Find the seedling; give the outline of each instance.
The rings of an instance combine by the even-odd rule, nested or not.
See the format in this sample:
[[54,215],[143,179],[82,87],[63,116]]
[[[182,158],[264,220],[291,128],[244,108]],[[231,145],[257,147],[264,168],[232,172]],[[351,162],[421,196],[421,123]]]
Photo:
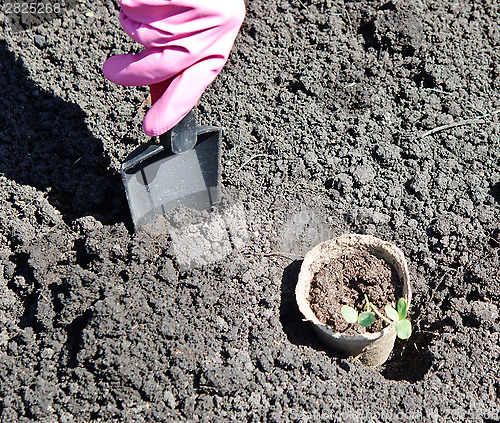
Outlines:
[[342,316],[347,322],[352,324],[357,322],[361,327],[369,327],[374,323],[376,315],[388,323],[395,327],[397,335],[400,339],[408,339],[411,335],[412,329],[411,322],[406,318],[408,305],[406,300],[404,298],[400,298],[397,304],[397,310],[395,309],[388,303],[385,307],[385,312],[387,316],[384,316],[369,300],[365,293],[365,303],[366,311],[359,313],[353,308],[347,305],[342,306],[341,311]]

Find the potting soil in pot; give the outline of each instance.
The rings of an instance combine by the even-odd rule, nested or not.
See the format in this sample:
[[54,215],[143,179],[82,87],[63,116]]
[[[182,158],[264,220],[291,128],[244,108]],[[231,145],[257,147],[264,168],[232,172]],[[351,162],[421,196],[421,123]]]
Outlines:
[[385,325],[380,318],[376,318],[375,323],[368,328],[364,328],[357,324],[348,324],[341,314],[341,306],[346,305],[353,307],[360,312],[365,310],[364,306],[365,302],[364,293],[368,296],[369,300],[381,311],[387,303],[395,304],[396,300],[401,297],[402,285],[394,268],[382,258],[378,258],[367,252],[364,251],[343,255],[324,266],[315,276],[311,282],[309,301],[312,309],[320,321],[340,332],[351,335],[367,332],[376,332],[382,330]]

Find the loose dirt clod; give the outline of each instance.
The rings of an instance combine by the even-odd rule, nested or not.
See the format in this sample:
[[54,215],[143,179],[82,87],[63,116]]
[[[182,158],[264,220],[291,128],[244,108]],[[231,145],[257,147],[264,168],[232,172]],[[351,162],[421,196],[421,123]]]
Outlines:
[[379,258],[365,251],[343,255],[337,260],[332,261],[321,269],[312,280],[309,300],[312,308],[319,320],[345,334],[356,334],[366,332],[378,332],[386,325],[378,318],[373,325],[367,328],[347,323],[340,313],[342,305],[349,305],[360,312],[364,306],[364,294],[366,294],[371,302],[381,310],[387,303],[394,304],[402,291],[400,281],[395,269],[383,259]]

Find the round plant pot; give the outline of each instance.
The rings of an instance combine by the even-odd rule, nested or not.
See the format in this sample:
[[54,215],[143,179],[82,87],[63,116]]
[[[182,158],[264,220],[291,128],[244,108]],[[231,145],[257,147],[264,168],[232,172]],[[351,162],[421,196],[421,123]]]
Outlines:
[[299,309],[306,319],[312,322],[314,330],[326,346],[338,352],[351,356],[357,356],[361,362],[368,366],[377,366],[383,364],[389,356],[393,348],[396,335],[396,331],[393,325],[389,325],[379,332],[354,335],[347,335],[338,332],[333,328],[320,321],[311,308],[309,301],[311,282],[316,274],[327,264],[343,256],[364,251],[383,259],[391,265],[396,271],[402,284],[403,296],[410,307],[412,293],[407,262],[402,251],[392,244],[370,235],[347,234],[321,243],[308,252],[305,256],[300,271],[296,288],[296,299]]

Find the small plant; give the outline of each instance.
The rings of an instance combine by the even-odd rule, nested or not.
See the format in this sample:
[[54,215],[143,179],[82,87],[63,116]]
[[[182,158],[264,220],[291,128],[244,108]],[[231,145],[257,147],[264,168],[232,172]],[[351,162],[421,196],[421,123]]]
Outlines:
[[396,328],[397,336],[401,339],[408,339],[411,335],[412,329],[411,322],[406,318],[408,305],[406,300],[404,298],[400,298],[397,304],[397,310],[395,309],[388,303],[385,307],[385,312],[387,316],[384,316],[369,300],[365,293],[365,305],[366,311],[359,313],[353,308],[347,305],[342,306],[341,313],[344,319],[349,323],[357,323],[363,327],[369,327],[375,322],[375,314],[382,319]]

